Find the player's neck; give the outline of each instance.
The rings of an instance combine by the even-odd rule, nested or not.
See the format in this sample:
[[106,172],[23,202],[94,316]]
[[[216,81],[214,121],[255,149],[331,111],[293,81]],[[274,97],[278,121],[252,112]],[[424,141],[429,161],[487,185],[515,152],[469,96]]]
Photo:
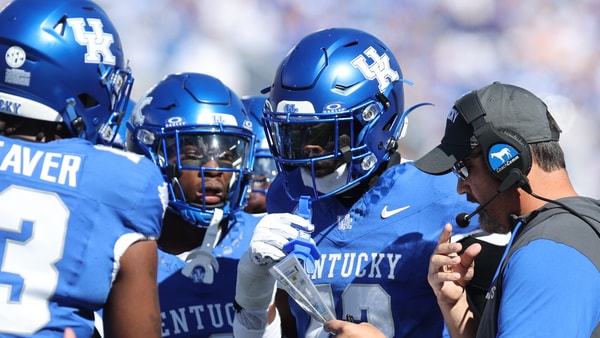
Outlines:
[[164,218],[161,234],[158,240],[158,245],[165,251],[177,255],[194,249],[200,246],[204,237],[205,229],[193,226],[174,213],[167,211]]

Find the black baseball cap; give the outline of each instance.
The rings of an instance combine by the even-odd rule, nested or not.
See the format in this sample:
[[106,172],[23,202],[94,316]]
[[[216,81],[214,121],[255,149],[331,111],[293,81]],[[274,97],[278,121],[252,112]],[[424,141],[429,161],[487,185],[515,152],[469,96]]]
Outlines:
[[461,105],[461,100],[465,99],[467,95],[476,95],[481,109],[485,112],[485,122],[491,123],[496,130],[506,129],[519,134],[530,144],[552,140],[556,142],[559,138],[560,129],[552,130],[551,125],[556,123],[548,111],[546,104],[539,98],[529,91],[517,86],[495,82],[490,85],[464,95],[456,101],[449,114],[446,122],[445,133],[439,145],[414,162],[416,167],[425,172],[436,175],[448,173],[454,164],[468,156],[473,148],[477,146],[478,142],[474,135],[474,130],[472,125],[466,122],[465,117],[472,115],[461,112],[456,108],[467,109],[476,109],[468,105]]

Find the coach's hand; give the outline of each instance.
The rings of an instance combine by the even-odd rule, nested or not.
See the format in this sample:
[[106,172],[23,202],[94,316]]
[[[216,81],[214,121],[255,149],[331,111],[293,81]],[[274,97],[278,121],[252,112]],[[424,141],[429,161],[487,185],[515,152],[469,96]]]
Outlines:
[[333,333],[335,337],[342,338],[385,338],[385,334],[373,326],[372,324],[365,322],[357,324],[355,323],[339,320],[331,320],[324,324],[324,328],[326,332]]

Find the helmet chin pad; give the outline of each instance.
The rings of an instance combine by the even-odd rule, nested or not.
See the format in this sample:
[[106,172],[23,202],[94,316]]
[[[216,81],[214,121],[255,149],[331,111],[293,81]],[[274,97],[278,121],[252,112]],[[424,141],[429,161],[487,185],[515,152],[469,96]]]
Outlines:
[[322,195],[340,191],[340,188],[344,187],[348,182],[348,168],[347,164],[342,164],[331,173],[321,177],[317,177],[312,173],[310,168],[302,167],[300,171],[304,185],[312,188]]

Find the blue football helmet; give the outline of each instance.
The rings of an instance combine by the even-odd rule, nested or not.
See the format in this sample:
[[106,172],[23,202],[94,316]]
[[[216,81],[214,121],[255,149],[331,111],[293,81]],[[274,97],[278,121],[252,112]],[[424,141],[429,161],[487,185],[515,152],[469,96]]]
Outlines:
[[122,118],[120,119],[125,122],[119,124],[121,125],[119,127],[117,130],[117,134],[112,142],[112,146],[119,149],[126,149],[126,133],[127,129],[126,127],[126,123],[130,118],[133,110],[135,106],[135,100],[130,98]]
[[[312,188],[312,199],[317,199],[344,192],[371,176],[381,164],[386,162],[397,148],[397,140],[404,125],[404,107],[403,76],[400,66],[389,48],[377,38],[360,30],[344,28],[333,28],[315,32],[304,37],[287,55],[277,68],[264,113],[267,138],[280,173],[286,177],[291,171],[300,170],[305,185]],[[290,197],[297,200],[301,197],[288,190]]]
[[[94,2],[86,0],[14,0],[0,12],[0,49],[4,57],[0,66],[5,74],[0,83],[0,113],[5,114],[4,118],[26,117],[62,130],[61,136],[85,138],[95,143],[109,144],[115,136],[124,110],[127,105],[133,81],[131,72],[125,61],[119,35],[106,13]],[[45,130],[45,134],[52,134],[54,130]]]
[[264,128],[263,117],[263,110],[267,97],[260,95],[248,96],[242,97],[242,101],[245,107],[253,126],[253,130],[256,138],[255,145],[255,156],[253,170],[253,175],[252,192],[266,194],[267,190],[266,188],[273,180],[277,173],[277,168],[269,147]]
[[[169,74],[146,93],[142,98],[138,100],[126,125],[126,145],[128,150],[144,155],[152,160],[160,169],[169,187],[169,210],[180,215],[187,221],[195,226],[204,227],[209,225],[216,208],[222,209],[224,218],[242,209],[246,202],[254,154],[254,136],[251,123],[240,99],[234,92],[219,80],[209,75],[194,73]],[[191,175],[202,180],[200,186],[194,186],[191,194],[183,184],[182,176]],[[217,187],[210,183],[213,178],[221,175],[231,176],[227,185]]]

